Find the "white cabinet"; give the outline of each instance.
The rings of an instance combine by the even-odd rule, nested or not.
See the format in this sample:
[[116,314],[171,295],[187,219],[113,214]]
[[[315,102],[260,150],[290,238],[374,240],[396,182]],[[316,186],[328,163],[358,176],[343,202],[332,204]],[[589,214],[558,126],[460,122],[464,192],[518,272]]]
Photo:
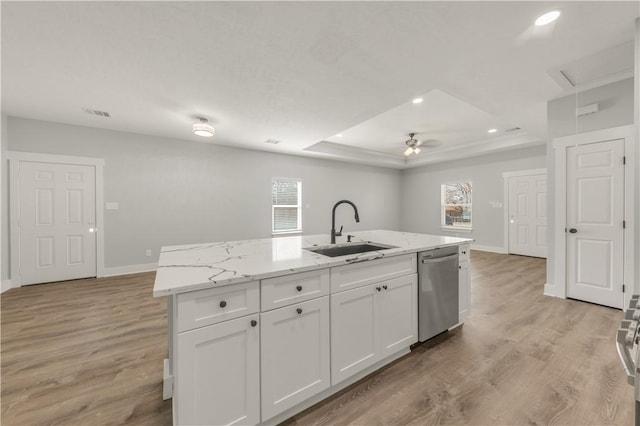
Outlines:
[[181,425],[203,425],[256,424],[260,422],[260,326],[258,313],[181,333],[177,336],[177,365],[174,397],[177,396],[174,418],[175,423]]
[[261,314],[261,363],[262,381],[261,385],[262,407],[262,418],[263,422],[317,394],[330,386],[329,317],[329,296],[319,298],[270,311]]
[[378,334],[376,300],[375,295],[376,291],[376,285],[370,285],[331,295],[331,380],[332,384],[338,383],[350,376],[376,363],[376,349],[378,345]]
[[471,305],[470,272],[470,266],[469,245],[461,245],[459,248],[459,274],[458,278],[459,282],[459,321],[460,323],[464,322],[470,311]]
[[393,354],[408,347],[417,341],[417,275],[413,274],[331,295],[331,357],[332,385],[336,384]]
[[413,274],[382,283],[382,291],[378,294],[379,310],[379,336],[380,360],[418,341],[417,296],[417,276]]

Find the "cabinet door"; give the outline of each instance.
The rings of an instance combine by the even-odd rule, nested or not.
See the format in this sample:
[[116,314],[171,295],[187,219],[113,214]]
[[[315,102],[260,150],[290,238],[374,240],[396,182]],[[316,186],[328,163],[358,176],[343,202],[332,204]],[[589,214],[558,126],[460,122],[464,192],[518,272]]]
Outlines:
[[378,338],[377,326],[376,299],[375,295],[376,291],[375,285],[368,286],[346,291],[331,295],[331,376],[332,386],[356,373],[374,364],[378,359],[376,355],[377,342]]
[[463,323],[470,311],[470,276],[469,261],[464,261],[459,263],[459,321]]
[[270,311],[261,315],[261,360],[262,382],[262,422],[296,405],[330,386],[329,319],[329,296],[319,298]]
[[259,331],[259,314],[244,317],[200,328],[179,334],[177,339],[178,351],[176,378],[175,406],[177,410],[176,425],[206,425],[256,424],[260,422]]
[[379,354],[382,359],[410,346],[418,340],[417,297],[417,275],[413,274],[381,283],[375,286],[383,289],[377,294],[379,313],[379,331],[380,341]]

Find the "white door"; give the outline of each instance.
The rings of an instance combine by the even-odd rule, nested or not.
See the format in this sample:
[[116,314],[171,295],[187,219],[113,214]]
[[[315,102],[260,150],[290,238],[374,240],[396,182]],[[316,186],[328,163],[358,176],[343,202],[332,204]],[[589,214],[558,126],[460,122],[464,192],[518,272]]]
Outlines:
[[375,294],[377,285],[370,285],[330,295],[331,297],[331,373],[332,386],[356,373],[372,365],[378,361],[376,350],[378,346],[378,323]]
[[329,316],[329,296],[324,296],[313,300],[277,309],[261,314],[261,364],[262,380],[261,384],[262,418],[263,422],[330,387]]
[[547,258],[547,243],[546,239],[547,229],[546,199],[547,195],[547,179],[546,174],[524,176],[513,176],[508,178],[509,202],[509,253],[514,254]]
[[176,375],[176,386],[174,406],[177,411],[174,415],[174,423],[181,425],[251,425],[260,423],[260,378],[259,315],[256,314],[185,332],[179,334],[177,339],[178,353]]
[[617,308],[623,308],[623,270],[624,232],[623,228],[624,212],[624,139],[609,141],[571,147],[567,148],[567,278],[568,282],[567,293],[568,297]]
[[58,281],[96,276],[96,239],[94,230],[96,217],[95,182],[95,166],[44,163],[20,161],[19,170],[19,224],[20,246],[19,255],[21,284],[31,284]]
[[380,342],[379,358],[385,358],[418,341],[417,298],[418,294],[416,273],[381,283],[382,291],[377,295],[379,306],[379,323]]

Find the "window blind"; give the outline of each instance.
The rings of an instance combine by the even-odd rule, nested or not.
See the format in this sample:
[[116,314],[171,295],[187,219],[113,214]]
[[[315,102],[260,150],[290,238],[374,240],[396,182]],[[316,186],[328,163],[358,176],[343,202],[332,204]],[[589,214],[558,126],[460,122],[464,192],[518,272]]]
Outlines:
[[286,179],[273,179],[272,184],[272,231],[275,233],[282,232],[301,231],[301,182],[296,180]]

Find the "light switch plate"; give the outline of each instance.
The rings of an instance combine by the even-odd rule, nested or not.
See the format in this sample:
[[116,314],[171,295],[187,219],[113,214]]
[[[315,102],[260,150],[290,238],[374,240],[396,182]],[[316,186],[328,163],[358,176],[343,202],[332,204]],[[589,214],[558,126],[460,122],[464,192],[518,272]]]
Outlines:
[[116,202],[107,202],[106,205],[106,210],[118,210],[119,208],[119,204]]

